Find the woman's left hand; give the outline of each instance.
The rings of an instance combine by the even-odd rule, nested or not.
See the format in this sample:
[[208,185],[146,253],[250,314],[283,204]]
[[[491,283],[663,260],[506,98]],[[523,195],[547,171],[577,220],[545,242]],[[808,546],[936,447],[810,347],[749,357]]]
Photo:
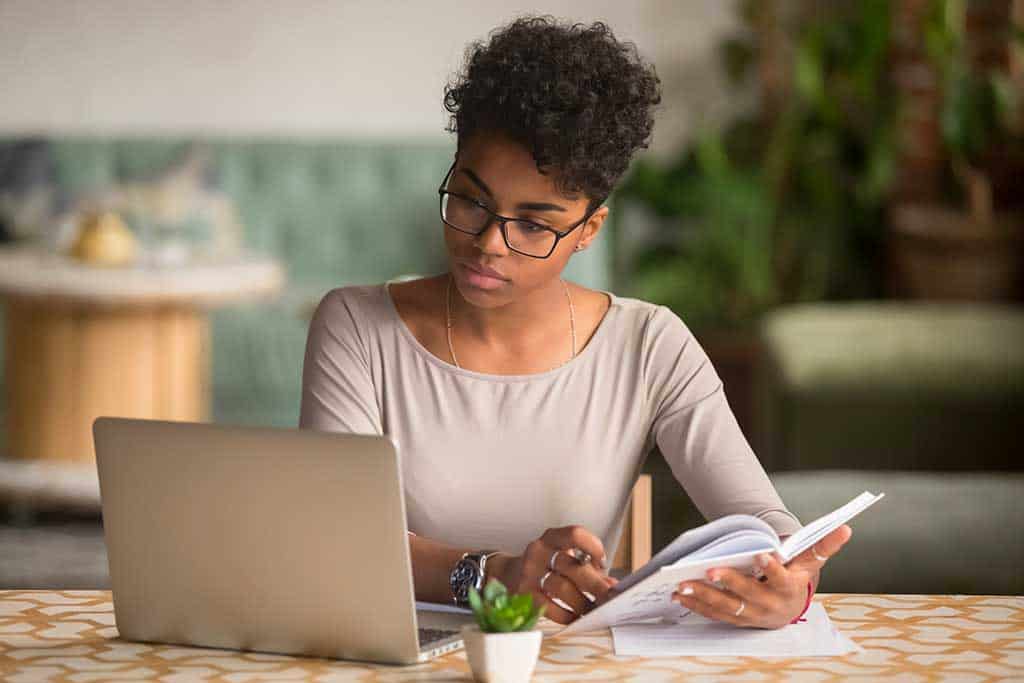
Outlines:
[[[850,538],[853,530],[847,525],[842,525],[784,567],[773,554],[758,555],[759,565],[766,579],[762,580],[732,568],[715,568],[708,571],[708,579],[722,584],[722,588],[700,581],[687,581],[680,583],[672,598],[687,608],[709,618],[747,627],[778,628],[792,622],[803,610],[807,600],[809,581],[815,584],[821,568]],[[684,595],[688,588],[693,591]]]

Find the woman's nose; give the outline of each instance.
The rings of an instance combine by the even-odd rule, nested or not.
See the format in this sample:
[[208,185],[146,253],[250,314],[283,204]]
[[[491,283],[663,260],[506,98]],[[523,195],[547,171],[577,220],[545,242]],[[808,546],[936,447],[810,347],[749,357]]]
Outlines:
[[497,219],[492,219],[485,227],[483,231],[476,236],[475,242],[478,248],[484,253],[498,255],[505,255],[508,249],[503,238],[501,224]]

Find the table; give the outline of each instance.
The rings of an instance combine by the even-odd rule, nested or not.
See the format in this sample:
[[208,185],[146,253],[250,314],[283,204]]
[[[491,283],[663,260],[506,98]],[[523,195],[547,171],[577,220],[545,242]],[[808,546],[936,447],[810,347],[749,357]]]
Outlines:
[[83,464],[95,469],[91,425],[97,415],[199,421],[207,418],[209,401],[209,324],[204,310],[216,305],[274,293],[283,283],[284,271],[275,260],[250,254],[174,267],[94,267],[33,246],[0,247],[0,293],[5,301],[5,329],[8,456],[17,460],[45,460]]
[[[543,680],[618,679],[663,680],[685,676],[688,681],[716,681],[746,675],[755,680],[838,680],[855,677],[859,680],[1024,680],[1024,596],[818,594],[835,625],[865,648],[863,652],[835,658],[665,658],[615,657],[608,631],[544,641],[535,676]],[[470,673],[463,650],[417,666],[403,667],[200,648],[118,641],[109,591],[0,591],[0,678],[11,683],[43,679],[81,683],[117,679],[241,681],[245,680],[378,681],[415,679],[469,679]],[[543,619],[540,625],[546,633],[558,629],[554,623]]]

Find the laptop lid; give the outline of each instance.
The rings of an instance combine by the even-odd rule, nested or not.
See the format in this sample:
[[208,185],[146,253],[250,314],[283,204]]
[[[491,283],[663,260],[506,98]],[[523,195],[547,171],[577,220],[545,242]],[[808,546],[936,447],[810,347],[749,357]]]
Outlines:
[[117,627],[123,639],[398,663],[417,662],[418,649],[415,605],[397,449],[387,436],[365,436],[304,430],[100,417],[93,424],[106,544]]

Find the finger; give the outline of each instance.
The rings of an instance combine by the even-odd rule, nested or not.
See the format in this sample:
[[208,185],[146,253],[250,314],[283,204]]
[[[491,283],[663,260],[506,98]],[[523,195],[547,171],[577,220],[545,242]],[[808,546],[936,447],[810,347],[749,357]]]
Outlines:
[[766,579],[765,584],[775,590],[782,590],[790,584],[789,569],[784,565],[772,554],[765,553],[760,555],[755,558],[755,562],[759,565]]
[[604,569],[608,566],[603,544],[599,538],[582,526],[578,525],[565,526],[567,527],[552,528],[545,531],[541,538],[550,547],[563,549],[578,548],[591,555],[591,562],[599,569]]
[[552,554],[557,549],[541,539],[536,539],[527,545],[524,551],[521,573],[524,582],[537,582],[549,569],[548,564]]
[[770,588],[753,577],[732,568],[719,568],[708,571],[708,580],[720,582],[725,590],[744,600],[749,604],[756,604],[762,607],[773,592]]
[[603,574],[591,564],[580,564],[574,559],[561,551],[556,557],[554,565],[555,571],[569,580],[583,593],[590,593],[596,601],[605,601],[613,584],[607,576]]
[[544,582],[542,590],[550,598],[557,598],[563,602],[578,615],[588,611],[590,607],[590,601],[583,595],[572,581],[557,573],[552,572]]
[[[684,582],[679,593],[673,594],[673,599],[689,609],[709,618],[741,626],[749,624],[758,614],[758,606],[747,603],[743,605],[743,610],[739,610],[742,598],[702,582]],[[689,596],[685,594],[687,587],[693,591]],[[735,613],[740,611],[739,616]]]
[[818,570],[826,563],[828,559],[839,551],[852,535],[852,530],[849,526],[844,524],[820,540],[793,560],[809,570]]
[[578,617],[576,615],[553,602],[547,595],[539,590],[539,587],[532,590],[520,592],[528,592],[533,595],[535,604],[545,606],[544,612],[543,616],[552,620],[559,624],[564,625],[569,624]]

